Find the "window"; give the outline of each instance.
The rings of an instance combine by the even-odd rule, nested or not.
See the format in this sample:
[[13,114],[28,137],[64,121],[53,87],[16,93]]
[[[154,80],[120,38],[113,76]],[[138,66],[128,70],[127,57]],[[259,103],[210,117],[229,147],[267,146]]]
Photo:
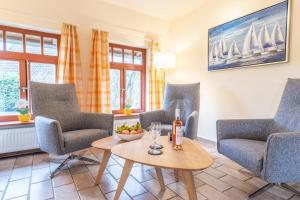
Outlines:
[[58,60],[58,47],[60,36],[56,34],[52,34],[41,32],[4,26],[0,26],[0,121],[13,121],[17,120],[16,103],[20,98],[25,98],[29,101],[28,84],[30,80],[38,82],[51,83],[55,83],[56,73],[56,68]]
[[126,105],[130,105],[134,112],[141,112],[145,110],[145,99],[146,59],[146,49],[132,47],[115,44],[110,44],[109,49],[110,70],[111,88],[111,102],[113,113],[122,113]]

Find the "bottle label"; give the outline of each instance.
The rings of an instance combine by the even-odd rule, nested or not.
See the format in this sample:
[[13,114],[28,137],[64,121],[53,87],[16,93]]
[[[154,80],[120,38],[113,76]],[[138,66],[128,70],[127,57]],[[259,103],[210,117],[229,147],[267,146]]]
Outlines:
[[179,126],[177,126],[176,129],[176,145],[182,145],[183,141],[182,142],[183,132],[183,127]]

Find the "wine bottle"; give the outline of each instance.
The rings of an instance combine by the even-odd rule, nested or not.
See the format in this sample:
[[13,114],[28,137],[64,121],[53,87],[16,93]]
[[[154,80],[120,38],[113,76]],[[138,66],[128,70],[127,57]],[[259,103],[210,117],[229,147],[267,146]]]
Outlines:
[[172,138],[173,148],[177,150],[178,150],[182,149],[183,137],[183,123],[180,119],[180,109],[176,109],[175,112],[175,120],[173,121],[172,130],[173,128]]

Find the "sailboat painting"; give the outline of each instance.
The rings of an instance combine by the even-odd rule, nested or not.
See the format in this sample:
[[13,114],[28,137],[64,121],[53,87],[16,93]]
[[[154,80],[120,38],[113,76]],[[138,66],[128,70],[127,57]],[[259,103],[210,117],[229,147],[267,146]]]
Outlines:
[[212,28],[208,32],[208,71],[240,67],[271,64],[284,62],[288,62],[288,46],[289,4],[290,4],[289,0],[284,1],[264,9]]

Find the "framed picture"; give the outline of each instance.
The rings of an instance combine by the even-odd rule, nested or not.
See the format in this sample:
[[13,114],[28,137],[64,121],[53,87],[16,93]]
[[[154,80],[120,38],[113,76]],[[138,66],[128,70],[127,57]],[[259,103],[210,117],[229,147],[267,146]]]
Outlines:
[[282,2],[261,10],[212,28],[208,30],[208,71],[241,67],[262,65],[286,62],[288,61],[288,47],[290,0],[286,0]]

